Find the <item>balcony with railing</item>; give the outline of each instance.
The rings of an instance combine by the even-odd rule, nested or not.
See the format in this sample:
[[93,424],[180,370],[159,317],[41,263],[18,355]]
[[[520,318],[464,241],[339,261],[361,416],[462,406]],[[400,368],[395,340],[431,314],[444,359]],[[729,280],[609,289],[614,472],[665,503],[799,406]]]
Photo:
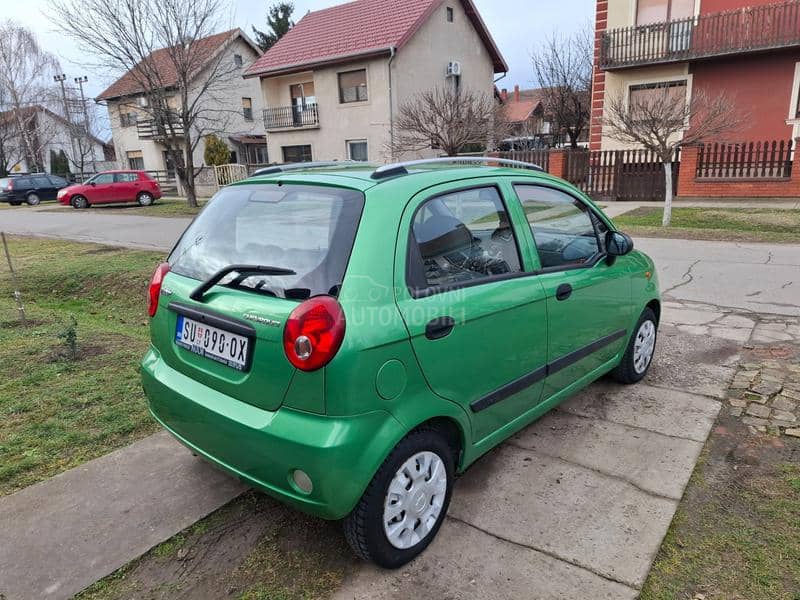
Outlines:
[[784,2],[751,7],[640,26],[609,30],[602,34],[600,67],[609,70],[703,59],[721,56],[795,47],[800,46],[800,0],[789,0]]
[[164,139],[172,137],[182,137],[184,133],[183,125],[177,115],[171,114],[155,118],[137,120],[137,131],[139,139],[151,139],[155,140]]
[[309,128],[318,128],[320,123],[319,118],[319,112],[317,104],[308,103],[304,105],[265,108],[263,114],[265,127],[267,131],[273,131]]

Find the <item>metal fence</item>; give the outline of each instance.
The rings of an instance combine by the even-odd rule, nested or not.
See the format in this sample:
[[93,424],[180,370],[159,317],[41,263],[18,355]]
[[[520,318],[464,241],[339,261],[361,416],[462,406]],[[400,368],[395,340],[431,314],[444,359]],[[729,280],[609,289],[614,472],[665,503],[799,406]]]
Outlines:
[[699,148],[695,177],[699,179],[779,179],[791,177],[794,149],[793,140],[734,143],[722,143],[704,144]]

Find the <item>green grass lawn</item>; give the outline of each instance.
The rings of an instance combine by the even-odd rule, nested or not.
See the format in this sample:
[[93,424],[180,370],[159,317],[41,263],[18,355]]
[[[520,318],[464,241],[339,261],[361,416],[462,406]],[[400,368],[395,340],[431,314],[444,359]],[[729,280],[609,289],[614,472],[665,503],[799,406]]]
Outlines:
[[792,440],[783,441],[768,437],[754,438],[730,420],[717,428],[709,439],[640,596],[642,600],[671,600],[703,597],[709,600],[797,600],[800,596],[800,467],[796,459],[800,444]]
[[[159,253],[125,250],[95,245],[17,237],[9,237],[9,246],[18,275],[23,301],[30,324],[23,328],[19,322],[10,276],[4,255],[0,264],[0,420],[0,495],[8,494],[125,445],[156,430],[149,416],[138,377],[138,363],[147,346],[148,330],[145,303],[146,287],[154,267],[163,257]],[[64,339],[60,337],[69,327],[73,315],[77,323],[77,356],[72,359]]]
[[[176,218],[190,218],[196,215],[209,200],[204,198],[198,199],[199,208],[190,208],[184,198],[166,197],[156,201],[152,206],[142,207],[134,203],[124,204],[96,205],[82,212],[88,215],[96,214],[130,215]],[[74,211],[74,209],[67,207],[54,206],[44,212],[68,210]]]
[[637,208],[614,219],[615,224],[626,232],[641,236],[719,240],[800,243],[800,209],[749,208],[700,208],[678,207],[673,208],[672,225],[668,228],[661,227],[663,208]]

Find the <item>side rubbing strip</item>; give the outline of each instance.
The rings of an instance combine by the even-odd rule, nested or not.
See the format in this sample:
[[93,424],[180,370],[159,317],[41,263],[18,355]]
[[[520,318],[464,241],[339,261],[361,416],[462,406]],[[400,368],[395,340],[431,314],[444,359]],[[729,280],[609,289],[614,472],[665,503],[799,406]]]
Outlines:
[[557,372],[573,364],[619,339],[626,335],[626,330],[620,330],[597,340],[575,351],[557,359],[547,365],[548,376]]
[[538,382],[550,375],[564,369],[606,346],[626,336],[627,332],[623,329],[601,338],[589,344],[515,380],[501,387],[487,395],[472,402],[470,406],[472,411],[477,413],[488,408]]
[[507,384],[485,396],[475,401],[470,405],[473,412],[478,412],[487,408],[531,386],[545,378],[547,374],[547,367],[544,366]]

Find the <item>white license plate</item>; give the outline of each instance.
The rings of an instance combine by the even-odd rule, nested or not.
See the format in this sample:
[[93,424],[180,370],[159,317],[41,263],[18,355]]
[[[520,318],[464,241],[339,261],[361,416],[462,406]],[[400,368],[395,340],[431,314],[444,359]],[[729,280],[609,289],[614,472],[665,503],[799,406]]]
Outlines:
[[197,354],[221,363],[240,371],[246,370],[250,339],[244,336],[236,334],[193,320],[182,315],[178,315],[175,340],[177,345]]

